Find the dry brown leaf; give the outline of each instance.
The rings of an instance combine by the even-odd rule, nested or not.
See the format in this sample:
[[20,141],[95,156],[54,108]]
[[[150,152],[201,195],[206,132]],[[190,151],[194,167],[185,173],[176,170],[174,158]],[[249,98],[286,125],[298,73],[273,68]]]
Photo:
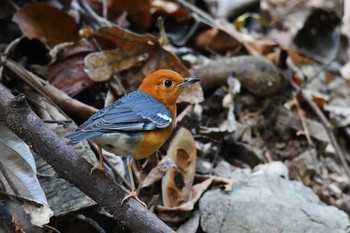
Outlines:
[[232,186],[235,181],[233,179],[229,179],[224,177],[216,176],[212,176],[210,177],[214,180],[212,182],[219,185],[223,185],[223,189],[225,192],[229,192],[232,191]]
[[278,43],[274,41],[268,40],[247,40],[243,42],[249,54],[255,56],[257,51],[259,55],[267,56],[268,54],[272,53],[275,48],[278,47]]
[[[54,63],[50,65],[45,77],[55,86],[70,95],[73,96],[90,87],[95,83],[87,76],[86,71],[89,73],[94,81],[105,81],[113,74],[123,71],[121,75],[121,82],[127,83],[127,93],[137,89],[144,77],[156,70],[163,68],[175,70],[184,76],[189,76],[189,73],[182,63],[171,53],[163,49],[156,38],[150,35],[143,36],[134,34],[117,27],[103,27],[91,34],[89,38],[80,40],[72,45],[66,45],[59,49],[54,49],[55,52]],[[179,97],[179,102],[200,103],[203,99],[203,93],[200,84],[194,84],[185,89],[184,93]],[[90,55],[85,59],[86,55],[99,50],[106,50]],[[84,67],[84,58],[86,63]]]
[[[130,0],[126,1],[120,0],[107,0],[108,19],[112,21],[117,21],[122,17],[126,17],[127,20],[136,30],[145,31],[151,27],[153,22],[153,18],[151,12],[151,0]],[[103,9],[102,1],[96,0],[88,0],[89,3],[94,10],[98,12],[102,15],[102,7]]]
[[105,51],[92,53],[86,56],[84,60],[85,66],[84,70],[93,81],[97,82],[101,82],[109,80],[113,74],[129,69],[137,65],[141,62],[147,59],[147,54],[142,55],[131,56],[131,57],[118,54],[116,50],[107,50]]
[[[177,57],[170,52],[162,48],[157,39],[153,36],[148,34],[144,35],[140,35],[126,31],[118,27],[102,27],[93,35],[111,42],[116,46],[116,53],[120,57],[146,57],[148,58],[142,62],[142,66],[135,67],[125,72],[121,75],[121,82],[125,81],[129,87],[128,92],[137,89],[143,79],[151,73],[159,69],[171,69],[179,73],[185,77],[190,75],[185,66],[179,61]],[[194,85],[188,86],[179,98],[179,102],[183,101],[193,103],[200,103],[203,99],[203,93],[199,83]],[[109,61],[103,61],[108,65],[113,66]]]
[[178,225],[185,219],[190,215],[196,203],[204,192],[210,187],[210,185],[214,183],[218,185],[224,185],[224,191],[228,192],[232,190],[232,185],[234,180],[216,176],[202,176],[206,178],[204,181],[195,185],[191,188],[191,192],[188,201],[183,203],[176,207],[172,207],[156,206],[156,213],[158,217],[167,223],[176,226]]
[[237,39],[225,32],[216,28],[212,28],[203,32],[195,38],[194,46],[198,48],[198,49],[205,50],[213,52],[213,51],[219,53],[230,53],[230,55],[234,55],[237,54],[242,47],[242,45]]
[[234,180],[222,177],[216,176],[202,176],[205,177],[209,177],[203,181],[202,182],[195,185],[191,188],[191,191],[189,199],[187,202],[185,202],[179,206],[175,207],[171,207],[157,206],[157,209],[161,211],[188,211],[192,210],[195,204],[199,199],[204,192],[208,189],[210,185],[214,183],[218,185],[223,185],[224,189],[225,192],[229,192],[232,190],[232,186],[234,182]]
[[32,3],[24,6],[15,13],[13,17],[13,21],[17,23],[24,35],[31,39],[36,38],[40,40],[45,44],[49,46],[64,42],[75,41],[78,39],[78,26],[74,19],[63,11],[44,3]]
[[196,169],[196,148],[194,139],[190,131],[185,128],[181,128],[175,136],[171,144],[167,153],[167,157],[171,158],[171,160],[175,162],[176,166],[169,167],[165,175],[162,180],[162,198],[164,206],[156,206],[156,210],[158,217],[169,224],[176,226],[189,216],[195,205],[201,196],[209,187],[213,182],[220,185],[224,184],[224,191],[231,191],[233,181],[230,179],[214,176],[205,176],[202,182],[192,186],[193,181]]
[[320,107],[322,108],[326,103],[327,100],[322,96],[318,96],[314,95],[315,96],[312,96],[313,101]]
[[152,26],[153,21],[151,13],[151,0],[130,0],[126,1],[120,0],[110,0],[112,1],[108,1],[108,5],[109,13],[113,15],[119,15],[124,12],[127,12],[127,17],[130,22],[133,26],[135,28],[142,31],[146,31],[148,29]]
[[93,85],[94,83],[87,75],[84,71],[84,59],[86,55],[90,53],[98,50],[96,42],[100,47],[108,49],[113,47],[113,45],[101,40],[96,41],[92,38],[87,39],[82,39],[72,44],[61,44],[52,49],[50,53],[53,57],[54,62],[48,66],[48,69],[44,77],[53,85],[66,93],[71,96],[75,96]]
[[152,169],[147,175],[139,186],[141,188],[145,188],[150,186],[158,181],[162,179],[169,167],[174,166],[172,167],[176,166],[174,162],[171,160],[170,160],[168,156],[165,156],[157,165],[157,166]]
[[183,203],[179,206],[174,207],[156,206],[156,213],[158,217],[167,223],[173,225],[177,225],[179,224],[185,219],[189,216],[194,208],[195,203],[197,202],[204,191],[208,189],[208,188],[212,182],[212,179],[208,179],[206,180],[193,186],[191,190],[190,197],[188,201]]
[[69,95],[74,96],[82,91],[86,88],[91,87],[94,83],[88,79],[86,74],[83,72],[84,67],[84,63],[81,57],[72,57],[65,60],[54,64],[49,66],[47,74],[47,78],[50,82],[53,85],[57,88],[63,91]]
[[315,64],[315,61],[307,57],[303,56],[299,54],[293,50],[292,49],[288,49],[288,54],[289,56],[296,65],[300,65],[311,64],[309,65]]
[[179,206],[180,204],[188,199],[193,182],[196,170],[196,145],[193,136],[189,130],[183,127],[178,130],[178,131],[173,139],[171,144],[167,152],[167,156],[176,164],[176,167],[170,167],[167,171],[165,175],[162,180],[162,195],[163,205],[168,207],[172,207]]

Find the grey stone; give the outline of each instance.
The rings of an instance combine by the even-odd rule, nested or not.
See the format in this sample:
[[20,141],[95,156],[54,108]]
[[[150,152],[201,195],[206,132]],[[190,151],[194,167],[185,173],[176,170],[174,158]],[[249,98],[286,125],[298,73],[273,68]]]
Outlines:
[[[278,172],[285,174],[286,168],[277,168],[275,167],[285,166],[281,163],[276,164],[272,163],[258,167],[257,171],[244,177],[240,176],[234,185],[232,191],[227,194],[220,190],[213,190],[206,192],[201,199],[199,204],[201,216],[201,226],[204,231],[208,233],[226,233],[266,233],[282,232],[291,233],[337,233],[350,232],[350,224],[348,215],[335,207],[324,204],[319,199],[310,189],[306,187],[300,182],[288,180],[288,178]],[[270,169],[274,170],[272,173]]]

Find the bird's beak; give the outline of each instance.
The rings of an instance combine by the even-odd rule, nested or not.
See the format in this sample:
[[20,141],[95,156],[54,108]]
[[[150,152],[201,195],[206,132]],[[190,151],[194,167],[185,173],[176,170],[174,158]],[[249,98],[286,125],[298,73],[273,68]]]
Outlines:
[[200,81],[200,79],[196,77],[188,77],[184,78],[183,82],[182,82],[175,87],[180,87],[187,86],[187,85],[195,83]]

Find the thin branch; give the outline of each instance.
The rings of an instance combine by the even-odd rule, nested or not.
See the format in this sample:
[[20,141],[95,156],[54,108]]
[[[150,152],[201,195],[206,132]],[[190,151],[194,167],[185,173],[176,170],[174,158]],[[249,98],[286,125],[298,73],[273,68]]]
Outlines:
[[97,109],[92,107],[72,98],[63,92],[24,68],[12,60],[10,59],[6,59],[5,68],[6,72],[12,75],[12,77],[25,82],[43,96],[51,103],[59,109],[62,114],[67,115],[60,109],[62,109],[84,120],[86,117],[91,115],[97,111]]
[[296,97],[293,97],[293,100],[297,109],[298,114],[303,128],[304,129],[304,133],[306,137],[309,144],[313,146],[314,144],[310,135],[306,122],[303,111],[300,106],[299,102]]

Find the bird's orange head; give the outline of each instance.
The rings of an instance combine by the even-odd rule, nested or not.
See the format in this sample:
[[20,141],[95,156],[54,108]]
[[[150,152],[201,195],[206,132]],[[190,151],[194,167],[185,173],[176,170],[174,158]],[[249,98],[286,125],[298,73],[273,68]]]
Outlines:
[[155,72],[146,77],[142,82],[139,88],[139,90],[143,91],[150,95],[159,101],[166,105],[175,105],[178,97],[181,93],[184,87],[188,85],[199,81],[199,79],[195,77],[187,77],[185,78],[176,72],[171,70],[166,69],[162,69]]

